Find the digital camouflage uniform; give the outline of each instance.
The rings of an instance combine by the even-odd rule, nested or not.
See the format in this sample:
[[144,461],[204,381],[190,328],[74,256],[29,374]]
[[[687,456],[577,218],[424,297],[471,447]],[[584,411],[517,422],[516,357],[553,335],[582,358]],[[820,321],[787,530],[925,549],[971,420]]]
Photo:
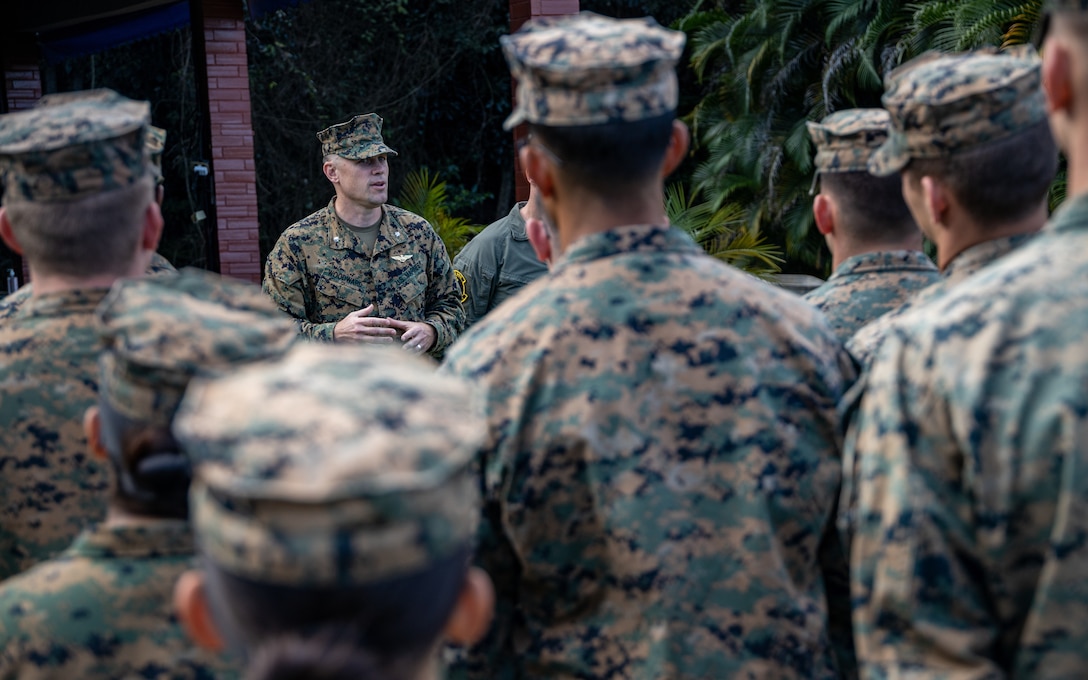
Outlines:
[[[443,561],[463,555],[474,539],[479,518],[479,492],[471,467],[486,432],[478,398],[465,382],[436,374],[431,364],[397,349],[301,343],[281,360],[251,365],[219,380],[193,382],[175,422],[174,431],[194,460],[195,474],[191,494],[192,517],[200,553],[219,569],[255,584],[300,588],[349,588],[414,576]],[[283,636],[271,642],[280,646],[295,630],[290,621],[276,621]],[[232,639],[257,637],[258,631],[242,631]],[[358,638],[369,638],[373,632],[356,628]],[[372,625],[389,624],[380,617]]]
[[939,275],[938,282],[924,289],[898,307],[860,328],[846,342],[846,346],[851,355],[863,366],[867,366],[881,341],[891,327],[912,309],[921,308],[938,299],[949,290],[979,270],[1030,241],[1034,234],[1018,234],[980,243],[965,250],[950,261]]
[[876,251],[850,257],[842,263],[825,283],[805,295],[804,299],[824,313],[840,340],[846,341],[859,329],[893,311],[913,296],[939,280],[941,274],[928,256],[920,251],[898,250],[894,251]]
[[[352,231],[341,224],[334,209],[335,197],[327,206],[285,229],[267,259],[263,288],[281,309],[298,320],[301,333],[310,338],[332,341],[335,324],[351,313],[374,303],[373,316],[428,323],[436,329],[436,341],[429,353],[439,357],[463,329],[462,289],[455,276],[444,245],[427,220],[392,205],[383,205],[383,216],[372,254]],[[368,113],[322,131],[318,136],[324,155],[336,154],[354,160],[395,152],[382,142],[380,117]]]
[[539,260],[528,237],[521,211],[526,202],[517,203],[508,215],[488,226],[471,240],[454,258],[455,273],[460,275],[465,290],[462,300],[466,317],[466,327],[470,326],[526,285],[548,272],[547,265]]
[[[826,315],[838,337],[845,342],[858,328],[896,308],[918,291],[934,283],[940,277],[937,268],[923,252],[909,250],[865,252],[842,261],[826,282],[804,295],[805,299]],[[848,109],[831,114],[818,123],[808,122],[808,129],[817,151],[814,162],[817,176],[832,173],[868,173],[868,164],[871,153],[887,139],[889,116],[884,109]]]
[[[85,530],[68,551],[0,584],[0,677],[101,679],[146,677],[193,678],[237,678],[238,670],[214,654],[193,649],[173,612],[173,588],[180,575],[192,566],[195,553],[188,521],[141,516],[138,520],[111,521]],[[191,376],[221,373],[242,363],[281,354],[298,338],[293,321],[278,311],[257,287],[196,270],[186,270],[176,276],[120,281],[97,309],[97,329],[105,349],[99,362],[102,400],[117,413],[142,427],[168,428]],[[153,493],[128,465],[120,465],[116,433],[103,431],[103,441],[114,458],[119,486],[130,496]],[[168,464],[188,468],[184,453],[160,452],[153,456],[159,475]]]
[[178,576],[192,566],[194,546],[188,521],[160,520],[143,525],[115,526],[98,525],[83,532],[71,547],[58,556],[0,584],[0,677],[24,680],[90,678],[234,678],[239,673],[213,655],[194,649],[178,623],[171,599]]
[[[848,358],[820,314],[802,301],[708,257],[686,234],[665,225],[631,225],[587,236],[568,247],[547,277],[538,280],[472,328],[449,352],[443,371],[462,376],[483,388],[490,428],[480,462],[485,505],[478,560],[496,582],[499,610],[488,641],[469,653],[457,672],[468,677],[839,678],[829,635],[827,577],[846,579],[831,520],[840,480],[835,407],[851,376]],[[662,115],[676,109],[675,66],[685,38],[646,20],[612,20],[587,13],[553,22],[535,22],[503,42],[518,83],[519,116],[551,126]],[[548,79],[614,91],[608,98],[589,92],[547,91]],[[615,82],[630,73],[654,74],[619,87]]]
[[[93,310],[106,293],[106,289],[85,289],[41,295],[0,324],[0,573],[3,579],[66,548],[84,525],[103,517],[110,478],[104,466],[89,458],[81,425],[83,413],[95,400],[97,380],[95,369],[98,341],[93,328]],[[84,93],[51,95],[54,104],[0,116],[0,170],[5,178],[5,205],[28,201],[46,203],[76,200],[131,185],[148,175],[144,137],[149,121],[149,103],[131,101],[105,89]]]
[[[1088,602],[1082,585],[1088,564],[1085,460],[1088,360],[1084,342],[1088,303],[1088,205],[1082,196],[1063,209],[1039,237],[973,274],[924,307],[917,306],[888,330],[872,361],[852,433],[857,462],[857,517],[851,564],[859,663],[867,677],[981,678],[1028,677],[1071,678],[1088,674]],[[971,92],[992,91],[988,106],[973,101],[974,119],[958,115],[933,144],[955,148],[975,139],[999,140],[1045,116],[1037,60],[1013,55],[946,56],[918,67],[899,85],[912,89],[939,121],[942,107],[930,103],[959,101],[966,112]],[[910,144],[888,150],[888,166],[901,161]]]

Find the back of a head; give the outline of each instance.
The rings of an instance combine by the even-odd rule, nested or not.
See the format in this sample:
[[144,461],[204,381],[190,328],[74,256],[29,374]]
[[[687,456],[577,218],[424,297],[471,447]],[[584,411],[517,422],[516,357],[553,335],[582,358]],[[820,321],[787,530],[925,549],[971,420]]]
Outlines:
[[251,677],[365,677],[360,669],[378,669],[379,678],[409,678],[431,656],[465,578],[478,519],[478,484],[469,468],[485,436],[484,420],[473,392],[460,380],[435,374],[430,364],[404,353],[356,346],[299,344],[280,360],[252,365],[220,379],[192,383],[175,422],[174,433],[197,465],[191,495],[194,530],[219,610],[217,619],[235,648],[252,660]]
[[103,351],[100,357],[99,406],[102,442],[107,450],[117,481],[114,503],[135,515],[186,518],[190,463],[170,435],[170,425],[190,379],[198,375],[216,375],[249,362],[279,356],[297,340],[294,323],[277,309],[257,287],[199,270],[185,270],[179,274],[118,281],[96,312]]
[[931,52],[890,73],[883,101],[890,114],[892,123],[889,139],[874,155],[869,169],[880,176],[902,171],[910,182],[918,182],[922,176],[932,176],[946,185],[977,223],[996,226],[1019,220],[1041,207],[1057,169],[1058,153],[1047,122],[1045,99],[1041,85],[1040,60],[1032,48],[1025,46],[1000,52],[989,49],[950,55]]
[[144,215],[154,199],[154,179],[150,172],[145,141],[150,119],[150,104],[130,100],[108,89],[46,96],[36,108],[0,116],[0,167],[5,177],[4,206],[13,231],[28,260],[40,272],[79,278],[109,273],[120,274],[128,272],[137,255]]
[[527,121],[531,131],[554,156],[560,171],[578,185],[611,198],[656,176],[669,141],[678,100],[678,82],[674,68],[682,52],[686,36],[681,32],[664,29],[650,18],[618,20],[586,12],[571,16],[531,21],[516,33],[501,39],[512,74],[518,82],[517,106],[504,125],[508,129]]
[[902,195],[899,174],[880,177],[870,174],[867,167],[872,154],[888,137],[889,115],[884,109],[848,109],[831,114],[818,123],[809,122],[808,129],[816,148],[814,165],[821,192],[833,197],[839,209],[839,228],[856,244],[881,245],[899,243],[918,235],[918,228]]

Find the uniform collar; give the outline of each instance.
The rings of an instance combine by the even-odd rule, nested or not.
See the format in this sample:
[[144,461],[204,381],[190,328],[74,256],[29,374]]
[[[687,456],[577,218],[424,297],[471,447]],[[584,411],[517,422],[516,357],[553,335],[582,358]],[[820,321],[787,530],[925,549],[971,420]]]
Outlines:
[[522,208],[526,205],[525,201],[516,203],[508,216],[510,227],[511,238],[518,241],[527,241],[528,237],[526,229],[526,224],[521,214]]
[[138,558],[168,556],[181,556],[194,554],[195,546],[190,523],[183,520],[150,520],[144,523],[112,525],[105,523],[94,525],[82,532],[65,554],[71,556],[94,558]]
[[92,288],[69,290],[31,296],[24,305],[19,316],[50,317],[64,316],[81,313],[92,313],[109,292],[109,288]]
[[1051,217],[1050,221],[1044,228],[1044,232],[1055,233],[1064,233],[1088,229],[1088,193],[1083,193],[1078,196],[1067,199]]
[[970,276],[992,262],[1020,247],[1035,237],[1035,232],[1004,237],[984,242],[971,247],[958,254],[946,267],[942,275],[948,285],[952,285]]
[[[328,215],[328,229],[326,237],[326,246],[335,250],[351,250],[370,257],[371,253],[366,252],[357,236],[349,229],[343,225],[335,211],[335,196],[327,205]],[[399,224],[395,224],[390,215],[390,206],[384,205],[382,209],[382,219],[378,227],[378,235],[374,248],[374,254],[391,248],[395,245],[408,242],[408,234],[406,229]]]
[[668,225],[633,225],[613,229],[583,237],[569,247],[557,262],[553,270],[558,271],[570,264],[590,261],[624,253],[703,252],[695,242],[685,233]]
[[842,262],[832,275],[829,280],[852,275],[874,272],[899,271],[936,271],[936,267],[930,258],[920,251],[912,250],[898,250],[894,251],[874,251],[853,256]]

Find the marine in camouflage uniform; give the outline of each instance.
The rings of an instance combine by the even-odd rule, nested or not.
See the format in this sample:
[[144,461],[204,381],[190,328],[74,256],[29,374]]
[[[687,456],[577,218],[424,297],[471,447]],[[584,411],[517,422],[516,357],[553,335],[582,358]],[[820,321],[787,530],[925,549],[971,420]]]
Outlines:
[[[950,163],[999,145],[1019,143],[1019,148],[1007,150],[1009,155],[1035,154],[1045,160],[1029,184],[1038,188],[1026,193],[1016,185],[1029,185],[1014,179],[994,182],[1020,203],[1003,216],[976,216],[977,208],[971,205],[960,211],[964,219],[958,224],[934,225],[922,215],[919,219],[924,229],[936,240],[942,280],[897,310],[859,329],[847,342],[848,351],[864,366],[870,362],[884,335],[909,311],[933,301],[982,268],[1029,241],[1046,220],[1045,191],[1056,169],[1056,150],[1050,135],[1036,148],[1028,136],[1033,127],[1045,126],[1045,111],[1039,77],[1038,57],[1031,47],[1023,47],[1007,53],[1008,59],[985,54],[951,57],[932,65],[934,54],[922,57],[889,74],[889,89],[883,99],[892,116],[896,141],[873,157],[872,172],[888,176],[904,171],[925,174],[913,168],[919,159],[933,164]],[[943,170],[946,179],[954,175],[962,190],[986,182],[965,163]],[[949,233],[959,235],[954,247],[947,241]],[[1009,98],[1019,105],[1010,107]],[[966,58],[967,66],[957,65]]]
[[[485,506],[478,561],[496,579],[499,612],[488,641],[467,653],[456,673],[477,678],[546,677],[839,678],[829,633],[827,577],[847,578],[831,520],[840,480],[835,407],[852,376],[849,359],[820,314],[802,301],[708,257],[688,236],[668,226],[663,206],[654,205],[643,216],[653,222],[595,230],[567,245],[569,222],[553,225],[563,248],[548,277],[538,280],[472,328],[450,351],[443,371],[465,377],[484,389],[490,428],[480,464]],[[671,125],[673,137],[662,157],[639,178],[649,195],[684,152],[686,129],[673,119],[678,96],[675,69],[685,38],[648,20],[615,20],[584,13],[573,17],[531,23],[502,42],[518,85],[518,106],[506,126],[529,120],[535,137],[521,154],[550,214],[560,197],[547,189],[572,162],[562,151],[536,147],[571,126],[624,139],[625,123]]]
[[[200,579],[218,584],[214,571],[295,596],[306,595],[320,611],[305,625],[273,613],[274,622],[256,621],[240,596],[225,591],[215,604],[227,615],[215,617],[223,638],[232,642],[233,651],[255,662],[268,650],[331,632],[348,653],[365,652],[376,658],[411,654],[410,664],[434,666],[435,640],[425,640],[422,649],[403,639],[406,619],[437,616],[432,612],[340,612],[328,600],[345,595],[351,603],[361,587],[386,587],[403,592],[403,579],[430,573],[435,564],[449,564],[462,573],[479,521],[479,491],[472,465],[486,432],[478,396],[461,380],[435,374],[432,364],[390,349],[301,343],[281,359],[252,365],[220,379],[193,382],[173,429],[193,459],[196,470],[191,495],[194,528],[205,567]],[[406,672],[402,662],[396,677],[431,678],[430,674]],[[384,644],[376,643],[389,628],[402,630]],[[254,629],[258,624],[278,631],[274,634]],[[184,611],[189,598],[178,596]],[[306,677],[297,667],[293,677]],[[360,390],[373,398],[359,399]]]
[[[1088,567],[1085,454],[1088,450],[1086,320],[1088,316],[1088,185],[1071,182],[1069,202],[1038,237],[955,284],[934,300],[907,313],[889,328],[873,359],[852,434],[858,469],[856,526],[851,567],[858,657],[867,677],[984,678],[1023,677],[1084,677],[1088,670],[1088,603],[1082,583]],[[931,136],[946,153],[980,138],[998,143],[1045,114],[1038,61],[1019,56],[943,56],[908,73],[917,97],[937,99],[923,109],[949,125]],[[885,165],[899,164],[925,137],[908,132],[882,154]],[[1050,101],[1056,132],[1069,132],[1070,98]],[[1082,34],[1071,41],[1068,33],[1047,47],[1048,60],[1065,47],[1084,59]],[[1048,82],[1047,92],[1083,92],[1083,81]],[[963,115],[943,117],[958,97]],[[1078,106],[1075,121],[1083,132],[1088,122]],[[990,90],[989,103],[967,101]],[[1073,157],[1085,149],[1065,148]],[[1034,162],[1017,154],[1016,163]]]
[[[173,608],[174,583],[193,562],[195,549],[189,522],[183,519],[189,462],[183,453],[157,449],[140,461],[154,466],[154,482],[148,482],[143,469],[130,463],[135,455],[114,442],[125,438],[121,433],[102,431],[97,448],[107,447],[119,482],[118,498],[137,498],[143,508],[156,508],[155,515],[140,513],[115,497],[108,520],[83,531],[68,551],[0,584],[0,677],[35,679],[63,678],[100,679],[151,677],[188,678],[234,678],[239,670],[217,655],[192,648],[179,624]],[[97,310],[97,326],[106,349],[101,359],[101,404],[134,424],[130,428],[167,431],[190,377],[219,373],[243,363],[281,354],[297,337],[293,322],[272,305],[258,288],[194,269],[175,276],[119,282]],[[176,471],[177,485],[165,482],[168,468]],[[163,509],[180,494],[180,508]]]
[[530,210],[527,202],[518,202],[508,215],[488,226],[471,240],[456,256],[453,263],[455,274],[462,278],[465,290],[462,300],[465,311],[467,328],[528,284],[547,273],[548,266],[539,260],[529,240],[526,230],[525,214]]
[[[105,296],[108,287],[71,285],[83,275],[72,275],[63,286],[34,297],[0,327],[0,576],[4,579],[66,548],[87,523],[104,518],[110,477],[104,466],[88,457],[80,424],[85,410],[94,402],[97,386],[95,362],[99,346],[92,312]],[[0,168],[4,171],[6,217],[16,235],[34,232],[36,239],[65,240],[58,251],[81,252],[80,234],[52,234],[53,225],[23,224],[16,214],[24,204],[40,204],[43,209],[109,192],[138,190],[141,183],[148,185],[147,204],[153,203],[144,141],[149,119],[149,104],[125,99],[110,90],[52,96],[52,105],[0,116]],[[99,262],[97,258],[84,264],[100,271],[98,280],[125,268],[123,262]],[[56,255],[47,246],[44,253],[26,253],[32,270]],[[147,230],[148,225],[115,225],[111,229]],[[94,213],[87,212],[86,228],[98,227]],[[93,231],[86,239],[100,239]]]
[[[149,156],[152,171],[155,175],[160,187],[157,194],[157,200],[161,207],[162,201],[161,185],[162,179],[161,160],[167,131],[154,126],[149,126],[145,143]],[[16,291],[0,299],[0,322],[13,316],[31,298],[33,286],[28,282]],[[156,252],[152,257],[147,273],[152,274],[176,272],[176,269],[168,259]],[[38,106],[49,105],[52,100],[52,95],[46,95],[43,100],[39,100]]]
[[318,133],[325,159],[335,156],[352,165],[331,176],[336,163],[327,159],[324,168],[337,193],[327,206],[285,229],[267,258],[263,288],[281,309],[298,320],[301,334],[314,339],[334,341],[338,322],[349,321],[345,317],[371,306],[366,323],[377,322],[384,326],[384,317],[404,322],[424,322],[433,328],[431,346],[406,332],[405,345],[439,357],[463,329],[462,288],[455,277],[445,246],[428,222],[414,214],[383,202],[387,195],[386,174],[377,173],[365,179],[376,193],[366,197],[367,214],[376,213],[380,218],[376,232],[345,222],[342,213],[360,203],[359,188],[351,185],[348,173],[369,171],[369,164],[377,163],[384,167],[386,157],[397,153],[384,144],[381,134],[381,117],[367,113]]
[[835,271],[825,283],[804,295],[805,299],[826,315],[839,338],[845,341],[862,326],[896,308],[918,291],[934,283],[940,277],[937,268],[921,250],[921,235],[900,193],[897,177],[885,179],[871,176],[868,172],[869,157],[887,138],[889,115],[884,109],[848,109],[831,114],[819,123],[808,123],[808,130],[817,150],[815,159],[816,177],[825,186],[814,202],[816,225],[825,238],[832,255]]

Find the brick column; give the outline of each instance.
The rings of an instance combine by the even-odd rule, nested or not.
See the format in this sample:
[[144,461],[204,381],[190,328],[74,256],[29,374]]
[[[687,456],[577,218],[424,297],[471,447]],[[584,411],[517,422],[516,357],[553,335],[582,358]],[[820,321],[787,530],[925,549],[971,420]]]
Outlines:
[[[531,19],[552,16],[558,16],[576,14],[581,10],[579,0],[510,0],[510,32],[515,32],[526,22]],[[515,178],[515,196],[517,201],[527,200],[529,192],[529,185],[515,152],[514,166]],[[526,125],[516,127],[513,133],[516,149],[520,140],[526,135]],[[516,101],[516,83],[514,97]]]
[[[40,69],[38,63],[4,63],[4,87],[6,111],[13,112],[32,108],[42,95],[42,83]],[[20,278],[20,285],[25,285],[30,279],[30,274],[26,258],[19,258],[22,263],[22,274]],[[6,288],[0,288],[0,296],[6,294]],[[6,271],[0,272],[6,281]]]
[[207,85],[207,94],[218,241],[219,267],[222,274],[253,281],[260,281],[261,269],[254,152],[243,6],[241,0],[202,0],[203,31]]

